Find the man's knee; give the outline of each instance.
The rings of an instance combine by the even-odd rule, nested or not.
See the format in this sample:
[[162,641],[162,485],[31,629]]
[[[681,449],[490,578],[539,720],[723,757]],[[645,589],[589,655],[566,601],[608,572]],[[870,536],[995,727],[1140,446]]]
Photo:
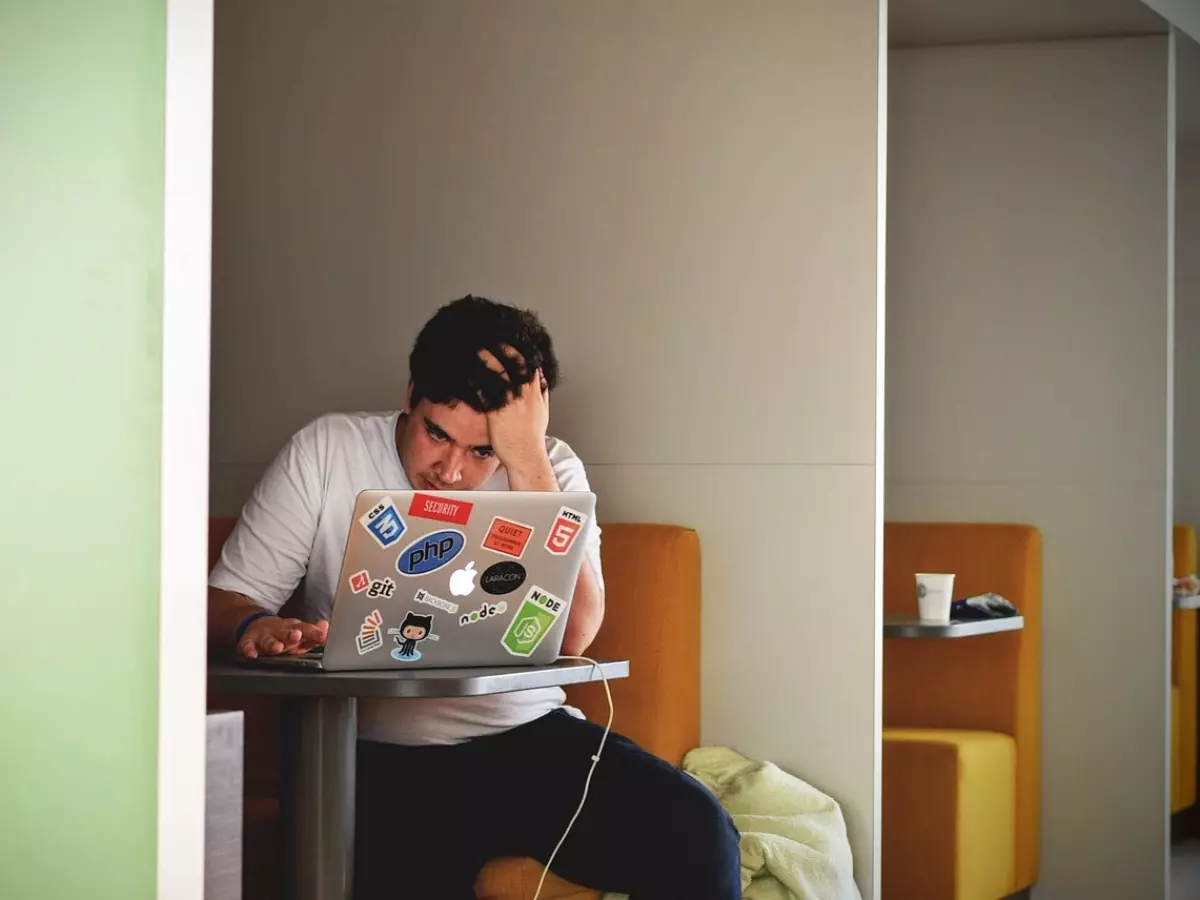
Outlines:
[[686,845],[691,852],[704,847],[717,857],[725,858],[738,856],[739,835],[730,815],[713,793],[698,780],[683,772],[679,772],[669,793],[668,809],[662,811],[670,822],[676,839]]

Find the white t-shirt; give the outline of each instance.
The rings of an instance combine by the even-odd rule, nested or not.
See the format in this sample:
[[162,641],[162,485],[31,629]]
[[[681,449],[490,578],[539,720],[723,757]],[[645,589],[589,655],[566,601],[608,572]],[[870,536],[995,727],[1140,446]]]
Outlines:
[[[274,459],[242,509],[241,515],[208,579],[212,587],[243,594],[270,611],[278,611],[300,586],[301,618],[314,620],[330,616],[355,501],[361,490],[412,490],[395,447],[395,429],[399,412],[331,414],[315,419],[295,434]],[[438,699],[361,699],[359,706],[359,738],[402,744],[448,744],[511,729],[562,706],[566,697],[560,687],[477,697]],[[565,442],[547,437],[547,451],[561,490],[590,490],[583,464]],[[585,557],[600,581],[600,529],[593,519]],[[509,490],[507,475],[501,466],[480,490]]]

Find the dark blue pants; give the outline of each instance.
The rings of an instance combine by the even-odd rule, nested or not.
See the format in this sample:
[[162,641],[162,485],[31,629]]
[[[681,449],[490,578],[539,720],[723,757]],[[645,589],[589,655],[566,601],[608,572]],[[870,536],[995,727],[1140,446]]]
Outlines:
[[[545,864],[575,810],[603,728],[558,710],[512,731],[451,746],[408,747],[361,741],[358,750],[355,900],[472,900],[474,879],[487,860],[503,856],[531,857]],[[628,893],[632,900],[737,900],[741,897],[738,835],[730,817],[704,785],[624,738],[610,733],[583,809],[557,856],[552,870],[563,878],[594,889]]]

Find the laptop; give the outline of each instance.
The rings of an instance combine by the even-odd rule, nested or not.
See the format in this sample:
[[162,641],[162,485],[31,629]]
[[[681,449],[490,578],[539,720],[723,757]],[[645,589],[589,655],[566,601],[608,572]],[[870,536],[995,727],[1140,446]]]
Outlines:
[[368,490],[357,495],[325,645],[304,655],[262,656],[249,663],[340,671],[548,664],[557,658],[594,515],[595,495],[590,492],[467,491],[435,492]]

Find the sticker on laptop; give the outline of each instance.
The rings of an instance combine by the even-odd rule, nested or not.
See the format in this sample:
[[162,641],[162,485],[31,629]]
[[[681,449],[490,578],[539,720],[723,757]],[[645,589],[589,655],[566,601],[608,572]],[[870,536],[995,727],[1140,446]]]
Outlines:
[[491,604],[486,602],[482,604],[480,608],[469,613],[464,613],[459,619],[459,625],[460,627],[491,619],[506,612],[508,607],[506,601],[500,601],[499,603]]
[[404,522],[390,497],[386,497],[359,518],[360,524],[367,530],[382,548],[387,549],[399,541],[406,529]]
[[349,577],[349,586],[352,592],[356,594],[360,594],[370,586],[371,580],[368,570],[362,570]]
[[549,552],[556,555],[564,555],[569,551],[580,531],[587,520],[587,516],[569,508],[561,507],[547,537],[544,548]]
[[529,589],[501,641],[502,645],[507,652],[518,657],[530,657],[554,625],[565,606],[565,601],[534,585]]
[[455,558],[462,550],[465,544],[465,537],[463,532],[451,529],[425,535],[414,541],[400,552],[396,564],[397,569],[402,575],[413,576],[427,574],[443,567]]
[[450,524],[467,525],[473,508],[473,503],[457,500],[451,500],[438,497],[434,495],[417,493],[413,498],[407,513],[411,516],[445,522]]
[[510,593],[520,588],[527,578],[526,568],[516,561],[503,561],[494,564],[485,570],[480,577],[480,587],[487,593],[493,595],[501,595]]
[[493,519],[482,544],[482,548],[518,559],[522,556],[534,531],[532,527],[498,516]]
[[473,593],[476,587],[475,578],[479,574],[474,568],[474,561],[469,561],[466,566],[453,572],[450,577],[449,582],[450,592],[456,596],[466,597]]
[[457,613],[459,608],[459,604],[451,602],[431,594],[427,591],[423,589],[418,589],[414,596],[414,602],[426,604],[442,610],[448,613],[453,614]]
[[409,611],[399,628],[388,628],[388,634],[392,635],[397,646],[391,651],[391,657],[399,661],[415,661],[421,659],[421,653],[417,646],[421,642],[427,640],[437,641],[439,637],[431,632],[434,614],[424,615]]
[[370,584],[367,590],[367,596],[371,598],[379,598],[390,599],[393,597],[396,587],[395,581],[390,578],[386,577],[381,579],[373,579]]
[[378,608],[365,617],[359,633],[356,637],[356,648],[360,656],[383,647],[382,616]]

